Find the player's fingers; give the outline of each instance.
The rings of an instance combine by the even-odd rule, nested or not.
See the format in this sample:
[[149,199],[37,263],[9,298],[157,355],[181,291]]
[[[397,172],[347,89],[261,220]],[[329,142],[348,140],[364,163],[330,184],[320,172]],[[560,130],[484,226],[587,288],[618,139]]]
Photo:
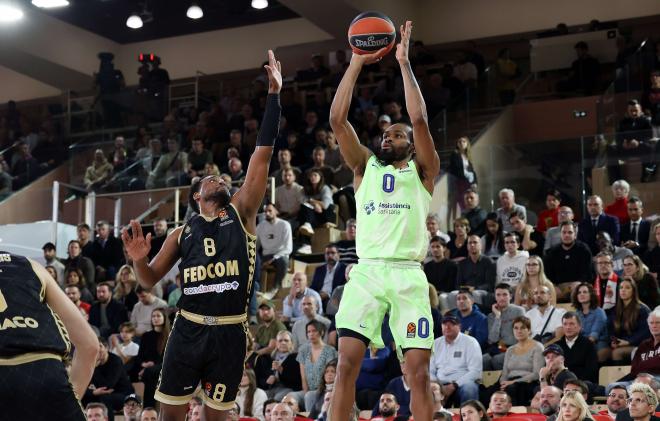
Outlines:
[[121,230],[121,234],[122,240],[125,244],[126,243],[130,241],[130,239],[127,228],[125,227]]
[[143,237],[143,233],[141,225],[138,221],[134,220],[131,223],[133,230],[135,234],[134,235],[135,238],[141,238]]
[[151,246],[152,233],[148,233],[145,239],[146,244],[149,246]]

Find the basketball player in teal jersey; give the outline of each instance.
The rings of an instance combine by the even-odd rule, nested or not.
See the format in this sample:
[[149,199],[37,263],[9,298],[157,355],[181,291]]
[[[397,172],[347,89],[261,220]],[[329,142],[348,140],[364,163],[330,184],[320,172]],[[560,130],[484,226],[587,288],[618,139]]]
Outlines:
[[190,200],[199,206],[199,214],[168,235],[161,249],[151,262],[147,261],[151,237],[143,235],[139,223],[131,221],[132,235],[124,228],[122,236],[127,252],[133,261],[141,284],[150,287],[159,281],[179,259],[182,295],[177,304],[179,309],[165,349],[161,374],[155,397],[161,404],[161,421],[181,421],[185,419],[189,401],[201,384],[206,421],[219,421],[228,419],[228,411],[233,410],[245,363],[247,342],[247,308],[251,295],[256,256],[256,216],[264,196],[267,184],[268,169],[279,127],[281,110],[279,96],[282,84],[281,65],[269,50],[269,64],[265,66],[268,73],[269,89],[263,121],[248,167],[245,182],[232,197],[227,186],[219,176],[206,176],[191,187]]
[[357,229],[356,246],[359,262],[351,271],[351,281],[346,285],[336,320],[339,337],[339,360],[332,404],[331,421],[346,421],[355,395],[355,383],[366,348],[370,342],[383,347],[380,331],[384,315],[389,312],[389,323],[400,359],[405,354],[407,374],[406,380],[411,390],[411,408],[415,421],[430,421],[432,417],[432,404],[428,374],[430,353],[433,343],[433,330],[428,291],[428,284],[420,263],[426,254],[425,220],[429,210],[435,178],[439,171],[439,161],[428,126],[425,103],[411,68],[408,53],[412,24],[409,20],[401,29],[401,40],[396,49],[396,56],[402,72],[407,110],[413,127],[403,124],[393,124],[384,132],[379,156],[375,156],[362,145],[347,118],[353,91],[362,66],[379,60],[378,53],[367,55],[354,54],[335,95],[330,112],[330,123],[339,143],[341,153],[348,165],[353,169],[357,211]]

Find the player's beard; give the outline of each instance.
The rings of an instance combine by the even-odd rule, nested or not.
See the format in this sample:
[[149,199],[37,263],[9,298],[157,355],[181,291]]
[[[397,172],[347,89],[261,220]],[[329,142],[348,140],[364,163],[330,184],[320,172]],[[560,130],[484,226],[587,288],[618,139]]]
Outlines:
[[220,189],[212,193],[207,196],[207,201],[212,202],[216,204],[218,208],[224,208],[229,205],[231,197],[229,190],[225,188],[226,189]]
[[377,156],[378,161],[384,166],[390,165],[396,162],[406,160],[410,153],[410,149],[409,145],[404,148],[396,148],[392,146],[387,150],[381,150]]

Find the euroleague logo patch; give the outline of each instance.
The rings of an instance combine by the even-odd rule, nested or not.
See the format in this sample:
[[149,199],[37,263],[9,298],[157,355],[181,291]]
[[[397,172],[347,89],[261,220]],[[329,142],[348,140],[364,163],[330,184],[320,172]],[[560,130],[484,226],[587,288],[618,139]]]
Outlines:
[[414,338],[416,334],[416,324],[412,322],[409,322],[407,326],[407,333],[406,337],[409,338]]

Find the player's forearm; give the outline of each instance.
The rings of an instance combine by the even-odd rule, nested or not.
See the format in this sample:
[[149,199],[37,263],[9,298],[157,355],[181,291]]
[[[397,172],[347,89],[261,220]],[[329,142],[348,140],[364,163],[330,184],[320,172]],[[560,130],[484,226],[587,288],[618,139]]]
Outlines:
[[417,122],[420,123],[426,123],[428,119],[425,103],[420,89],[413,72],[410,62],[406,60],[400,62],[400,65],[404,87],[406,106],[409,116],[413,125]]
[[134,261],[133,263],[139,283],[145,287],[152,288],[159,280],[154,271],[149,265],[147,258],[145,258]]
[[347,121],[354,88],[362,67],[362,65],[355,60],[352,60],[341,81],[335,94],[330,110],[330,123],[332,127],[343,124]]
[[93,374],[95,366],[95,362],[98,351],[98,347],[91,352],[89,350],[85,351],[84,349],[76,349],[72,362],[70,373],[70,379],[74,392],[78,398],[82,398],[87,390]]
[[280,98],[279,93],[269,93],[267,97],[265,110],[260,131],[257,136],[257,146],[268,146],[272,147],[274,144],[279,132],[279,128],[281,112]]

